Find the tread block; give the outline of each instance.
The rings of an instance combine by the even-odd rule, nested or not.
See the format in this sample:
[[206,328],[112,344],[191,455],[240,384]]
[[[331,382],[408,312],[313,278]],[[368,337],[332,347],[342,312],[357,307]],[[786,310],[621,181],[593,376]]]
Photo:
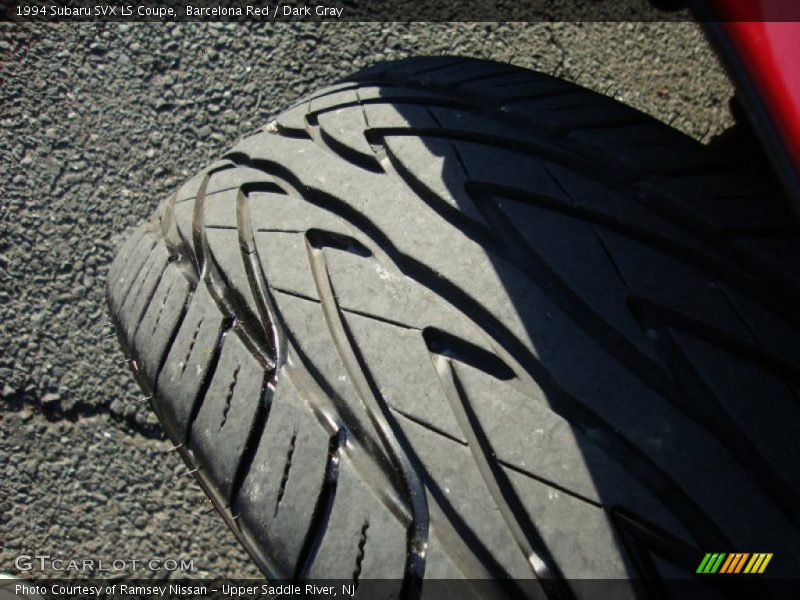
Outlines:
[[[430,107],[430,111],[441,129],[445,130],[460,142],[466,142],[473,141],[484,146],[488,145],[495,146],[501,149],[511,149],[516,147],[521,151],[529,153],[536,157],[536,152],[557,152],[558,148],[538,135],[532,134],[529,130],[496,120],[464,110],[440,107]],[[488,166],[500,166],[502,162],[493,160]],[[525,174],[521,172],[507,181],[516,181],[516,177]]]
[[[337,90],[333,92],[315,97],[311,99],[309,107],[309,112],[313,114],[320,113],[326,111],[336,110],[344,105],[358,103],[359,99],[357,88],[353,87]],[[363,129],[365,125],[362,117],[356,128],[359,131]]]
[[428,108],[422,105],[378,103],[380,104],[365,104],[363,108],[371,128],[378,129],[388,129],[409,128],[409,133],[414,129],[438,129],[439,125]]
[[225,335],[217,367],[192,427],[190,436],[195,454],[218,488],[222,496],[230,502],[232,495],[232,485],[260,404],[265,400],[263,391],[266,373],[235,334]]
[[723,285],[722,289],[726,296],[757,339],[759,344],[768,352],[777,357],[781,357],[795,364],[800,364],[800,346],[796,342],[800,337],[800,325],[788,322],[769,309],[743,294],[730,285]]
[[233,229],[237,228],[237,198],[239,191],[239,187],[223,191],[207,196],[203,213],[204,223],[207,228],[229,228]]
[[306,116],[309,111],[309,102],[303,102],[292,110],[283,112],[275,119],[280,129],[286,132],[307,136],[306,132],[307,128]]
[[140,242],[133,247],[129,258],[122,264],[113,278],[108,280],[110,288],[111,309],[119,318],[121,310],[133,285],[138,279],[140,273],[145,263],[150,257],[156,245],[156,240],[143,233]]
[[[624,125],[573,130],[569,135],[589,152],[591,148],[595,148],[598,154],[613,154],[613,160],[623,164],[631,171],[655,171],[672,168],[685,168],[688,163],[698,168],[714,168],[720,163],[711,158],[704,148],[686,144],[685,136],[676,130],[666,129],[659,124],[644,122],[630,126]],[[666,152],[670,148],[674,148],[675,152]],[[605,156],[605,161],[612,157]]]
[[463,65],[463,61],[455,57],[413,57],[387,66],[383,74],[383,79],[390,82],[395,81],[402,81],[417,80],[425,74],[452,66],[458,66]]
[[681,262],[642,243],[612,232],[600,231],[600,235],[614,263],[618,268],[632,294],[641,298],[646,298],[732,334],[745,341],[754,342],[752,335],[734,312],[720,289],[720,285],[716,278],[694,266]]
[[134,338],[134,347],[141,362],[141,368],[148,379],[153,380],[157,377],[158,370],[179,319],[188,300],[190,289],[190,285],[174,265],[170,264],[166,268]]
[[[610,526],[607,513],[601,508],[590,505],[534,479],[526,477],[506,468],[506,475],[515,488],[545,545],[550,550],[564,577],[568,579],[600,579],[615,575],[614,579],[625,579],[635,572],[621,550]],[[638,598],[633,589],[628,589],[626,594],[620,589],[615,589],[615,598]]]
[[174,430],[181,441],[186,439],[195,403],[204,399],[198,397],[206,377],[214,375],[208,371],[213,367],[223,342],[223,317],[204,285],[193,294],[185,317],[170,349],[158,380],[156,405]]
[[[406,329],[355,314],[346,314],[345,320],[353,338],[374,378],[382,396],[393,410],[461,441],[467,444],[441,390],[421,331]],[[387,344],[391,352],[386,351]]]
[[[564,191],[566,204],[606,217],[610,225],[626,226],[630,231],[641,232],[642,236],[653,238],[658,236],[699,255],[709,255],[708,247],[700,240],[679,226],[659,215],[646,205],[613,189],[607,184],[593,180],[574,168],[568,168],[549,161],[546,168]],[[600,227],[609,227],[601,224]]]
[[800,296],[800,286],[797,282],[796,273],[782,273],[780,269],[775,269],[774,265],[783,263],[785,261],[790,264],[797,264],[800,260],[800,237],[786,237],[773,239],[766,238],[732,239],[731,246],[739,250],[752,255],[773,275],[781,280],[782,285],[792,290],[796,296]]
[[142,239],[146,232],[147,227],[145,223],[142,223],[131,232],[127,236],[119,248],[111,265],[108,270],[107,279],[110,294],[113,301],[117,301],[118,289],[118,279],[120,275],[125,269],[135,252],[142,242]]
[[201,171],[196,174],[179,188],[176,193],[176,203],[182,203],[187,200],[195,199],[205,177],[206,171]]
[[474,466],[474,462],[468,448],[434,433],[406,418],[398,421],[409,440],[425,470],[443,493],[446,500],[454,511],[463,515],[481,515],[481,519],[469,519],[474,534],[492,556],[504,567],[511,577],[519,579],[532,579],[534,575],[526,558],[520,550],[499,512],[496,504]]
[[341,573],[343,577],[359,572],[359,577],[365,579],[380,579],[397,587],[393,590],[387,587],[387,598],[400,593],[406,549],[406,530],[388,511],[386,507],[376,496],[376,492],[364,483],[359,474],[355,472],[349,460],[343,457],[339,466],[335,497],[327,523],[327,531],[323,532],[319,549],[308,575],[311,579],[324,578],[326,573]]
[[585,90],[564,97],[551,96],[519,101],[510,106],[510,112],[543,129],[561,133],[569,133],[583,129],[613,124],[628,125],[646,121],[647,117],[607,97]]
[[133,339],[144,313],[147,308],[167,266],[169,254],[164,243],[159,240],[143,265],[124,302],[118,313],[128,339]]
[[225,195],[233,190],[237,190],[244,186],[253,186],[259,184],[268,184],[275,185],[273,179],[261,171],[247,167],[238,167],[234,168],[225,168],[216,171],[209,169],[211,173],[205,193],[206,198],[214,198],[218,195]]
[[428,289],[403,274],[391,265],[386,265],[374,257],[365,257],[331,248],[325,248],[324,252],[329,273],[338,305],[345,311],[386,321],[397,326],[421,330],[427,327],[436,327],[483,347],[486,339],[468,319],[458,311],[443,309],[439,298]]
[[298,396],[290,381],[284,378],[279,380],[273,396],[268,421],[248,472],[245,477],[234,508],[238,514],[245,534],[255,541],[270,557],[276,572],[290,578],[295,571],[323,484],[329,444],[328,436]]
[[317,294],[313,279],[309,271],[305,235],[299,232],[265,231],[261,229],[254,234],[257,253],[269,284],[274,289],[286,291],[304,296],[313,299],[317,299]]
[[304,232],[310,229],[322,229],[354,237],[358,235],[348,223],[341,218],[325,210],[319,210],[309,206],[308,202],[296,197],[265,192],[254,192],[249,195],[252,228],[254,233],[263,230],[271,230]]
[[[361,102],[365,102],[387,101],[386,106],[393,106],[389,103],[400,101],[402,102],[423,100],[444,102],[449,103],[453,102],[452,98],[448,96],[432,90],[423,90],[394,87],[390,87],[370,86],[369,85],[359,87],[353,91]],[[368,105],[364,105],[365,111]]]
[[436,75],[437,86],[443,86],[446,88],[456,88],[468,83],[472,83],[501,76],[505,74],[510,74],[514,73],[516,69],[511,66],[501,67],[495,64],[489,63],[478,63],[465,67],[455,67],[438,72]]
[[314,376],[325,390],[337,400],[337,406],[340,412],[347,416],[353,430],[363,433],[377,444],[377,435],[372,428],[369,419],[363,408],[363,404],[352,384],[350,377],[337,351],[326,322],[322,306],[318,302],[281,293],[277,293],[275,298],[278,309],[283,318],[287,333],[297,351],[304,357],[314,357],[312,365]]
[[455,141],[454,145],[463,163],[471,181],[505,186],[509,181],[513,181],[516,188],[523,190],[536,190],[536,194],[563,201],[564,195],[561,189],[546,170],[544,161],[534,155],[513,150],[499,149],[493,151],[497,157],[497,163],[487,163],[484,158],[486,148],[480,144],[475,144]]
[[562,80],[541,73],[519,72],[505,73],[492,79],[465,83],[458,86],[461,92],[473,94],[497,100],[504,105],[513,100],[529,97],[552,95],[567,93],[573,94],[580,93],[580,89]]

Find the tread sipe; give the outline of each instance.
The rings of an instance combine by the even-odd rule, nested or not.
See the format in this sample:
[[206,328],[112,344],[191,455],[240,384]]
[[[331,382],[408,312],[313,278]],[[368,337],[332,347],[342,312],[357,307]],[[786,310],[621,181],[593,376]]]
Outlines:
[[696,142],[621,103],[552,77],[497,63],[449,57],[411,59],[377,65],[299,103],[184,185],[126,240],[108,274],[108,301],[125,350],[166,431],[227,521],[268,577],[396,581],[395,595],[425,596],[425,581],[440,578],[496,581],[503,593],[539,592],[546,597],[580,597],[573,580],[580,578],[640,579],[623,592],[648,594],[664,579],[692,577],[705,552],[773,552],[765,577],[796,573],[800,554],[800,400],[800,305],[798,228],[778,192],[721,162]]

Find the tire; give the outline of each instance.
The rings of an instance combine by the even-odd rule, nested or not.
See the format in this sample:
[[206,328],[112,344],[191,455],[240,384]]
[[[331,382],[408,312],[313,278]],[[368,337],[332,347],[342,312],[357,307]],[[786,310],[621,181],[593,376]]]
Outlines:
[[800,258],[793,216],[778,192],[723,163],[700,144],[625,105],[551,76],[492,62],[446,57],[410,59],[376,65],[296,105],[177,190],[125,241],[108,273],[108,302],[125,352],[163,427],[224,517],[269,578],[389,579],[402,594],[418,595],[425,579],[495,580],[505,593],[543,589],[547,595],[577,596],[576,579],[643,579],[626,593],[652,592],[664,580],[693,576],[705,552],[773,552],[765,578],[796,574],[800,518],[798,286],[794,271]]

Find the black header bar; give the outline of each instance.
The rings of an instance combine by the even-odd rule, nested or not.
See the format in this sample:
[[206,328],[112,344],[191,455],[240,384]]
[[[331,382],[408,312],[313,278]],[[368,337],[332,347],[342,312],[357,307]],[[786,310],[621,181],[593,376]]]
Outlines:
[[[668,11],[655,9],[648,0],[237,0],[107,0],[0,0],[4,21],[33,22],[156,22],[190,21],[205,22],[415,22],[527,22],[572,21],[597,22],[688,21],[702,14],[704,19],[715,20],[719,18],[713,4],[729,0],[692,0],[695,16],[688,10]],[[768,14],[761,2],[731,0],[737,7],[737,20],[800,21],[800,2],[793,0],[770,0]],[[660,0],[661,5],[670,3]]]

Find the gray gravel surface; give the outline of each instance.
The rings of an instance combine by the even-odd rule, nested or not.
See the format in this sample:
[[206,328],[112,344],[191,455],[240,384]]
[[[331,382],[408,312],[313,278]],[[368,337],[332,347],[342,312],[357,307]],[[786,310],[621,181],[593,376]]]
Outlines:
[[618,98],[703,140],[732,124],[727,105],[732,90],[698,28],[691,23],[539,24],[287,24],[280,25],[154,24],[12,25],[4,22],[0,26],[0,324],[0,393],[3,399],[0,426],[0,571],[11,571],[17,554],[39,552],[54,556],[135,559],[162,557],[193,559],[197,575],[243,577],[259,575],[219,518],[203,503],[204,495],[175,454],[163,454],[169,446],[145,404],[134,401],[140,394],[114,339],[104,339],[104,276],[122,232],[150,214],[160,200],[245,133],[252,131],[300,96],[375,61],[419,54],[455,54],[492,58],[561,75]]

